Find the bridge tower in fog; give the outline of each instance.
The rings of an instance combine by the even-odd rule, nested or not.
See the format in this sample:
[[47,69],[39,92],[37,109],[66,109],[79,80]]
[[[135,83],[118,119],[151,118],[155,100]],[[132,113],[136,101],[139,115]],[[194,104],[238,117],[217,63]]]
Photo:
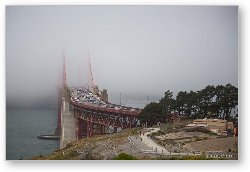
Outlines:
[[63,54],[63,61],[64,59],[63,68],[63,87],[66,88],[67,86],[67,80],[66,69],[65,58],[65,54]]
[[94,90],[95,86],[93,77],[91,64],[90,57],[89,53],[88,53],[89,67],[89,78],[88,76],[89,80],[89,89],[93,94],[94,92]]
[[63,75],[62,80],[62,86],[59,86],[58,93],[58,116],[57,127],[55,131],[55,135],[60,136],[61,136],[61,129],[62,117],[63,107],[62,103],[63,105],[63,100],[61,99],[66,98],[67,90],[67,78],[66,71],[65,54],[63,50],[63,64],[62,77]]

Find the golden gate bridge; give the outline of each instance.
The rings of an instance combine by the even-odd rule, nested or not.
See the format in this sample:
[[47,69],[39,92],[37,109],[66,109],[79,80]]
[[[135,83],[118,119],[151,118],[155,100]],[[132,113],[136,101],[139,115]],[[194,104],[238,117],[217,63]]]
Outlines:
[[88,53],[89,65],[89,83],[87,86],[74,88],[72,87],[68,87],[67,82],[65,55],[63,55],[63,80],[61,89],[59,89],[58,94],[58,116],[57,127],[54,135],[48,135],[38,136],[42,139],[61,139],[60,147],[62,148],[71,141],[84,137],[91,137],[95,135],[115,133],[127,128],[139,127],[140,123],[138,117],[141,111],[139,108],[128,107],[120,105],[113,104],[108,102],[108,97],[107,90],[99,91],[98,86],[94,84],[94,82],[89,54]]

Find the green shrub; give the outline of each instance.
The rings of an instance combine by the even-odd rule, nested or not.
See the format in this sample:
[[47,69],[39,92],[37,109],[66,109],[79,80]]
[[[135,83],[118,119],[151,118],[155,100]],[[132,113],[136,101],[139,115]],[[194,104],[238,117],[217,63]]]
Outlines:
[[186,125],[187,124],[177,123],[179,124],[175,124],[175,129],[181,129],[185,127]]
[[188,132],[198,132],[207,133],[207,134],[211,133],[208,129],[204,128],[196,127],[192,128],[189,128],[185,129],[187,133]]
[[174,140],[170,139],[166,139],[165,138],[164,143],[170,145],[175,145],[176,143]]
[[171,132],[173,129],[173,125],[169,123],[165,124],[163,124],[160,126],[160,130],[167,131],[167,132]]
[[199,141],[204,140],[202,138],[198,137],[194,139],[196,140],[194,141]]
[[207,140],[209,138],[207,137],[201,137],[195,136],[194,135],[195,141]]
[[132,129],[131,134],[132,135],[138,135],[139,134],[139,130],[141,129],[137,128],[134,128],[136,129]]
[[120,153],[119,155],[113,158],[113,160],[137,160],[137,158],[133,156],[129,155],[125,153]]
[[213,132],[209,132],[208,134],[212,136],[217,136],[219,135]]
[[158,137],[160,135],[165,135],[165,132],[160,130],[157,132]]

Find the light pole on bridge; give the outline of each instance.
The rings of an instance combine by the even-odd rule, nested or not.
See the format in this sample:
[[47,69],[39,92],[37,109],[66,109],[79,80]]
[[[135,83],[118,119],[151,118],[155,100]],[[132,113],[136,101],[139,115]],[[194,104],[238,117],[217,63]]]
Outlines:
[[119,93],[119,101],[120,107],[122,104],[121,100],[122,94],[121,92],[116,92],[114,93]]
[[121,105],[121,97],[122,93],[120,92],[119,91],[120,99],[120,107]]

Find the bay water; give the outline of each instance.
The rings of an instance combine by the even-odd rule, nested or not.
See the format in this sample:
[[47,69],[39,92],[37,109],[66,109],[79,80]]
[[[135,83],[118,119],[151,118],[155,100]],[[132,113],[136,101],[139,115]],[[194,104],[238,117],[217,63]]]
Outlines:
[[41,140],[36,137],[44,134],[54,134],[57,123],[57,111],[49,109],[25,109],[11,110],[7,109],[6,112],[6,160],[13,160],[26,159],[30,158],[34,156],[45,155],[52,153],[54,150],[59,149],[59,141],[55,140]]
[[[7,109],[6,112],[6,159],[11,160],[28,159],[32,157],[42,155],[46,155],[50,154],[57,149],[59,149],[59,141],[55,140],[41,140],[36,137],[40,135],[54,134],[57,123],[57,111],[52,109],[17,109],[15,110],[11,109]],[[141,108],[145,106],[147,102],[141,100],[137,101],[123,101],[123,105],[132,107]],[[114,99],[110,102],[117,104],[119,104],[119,99]]]

